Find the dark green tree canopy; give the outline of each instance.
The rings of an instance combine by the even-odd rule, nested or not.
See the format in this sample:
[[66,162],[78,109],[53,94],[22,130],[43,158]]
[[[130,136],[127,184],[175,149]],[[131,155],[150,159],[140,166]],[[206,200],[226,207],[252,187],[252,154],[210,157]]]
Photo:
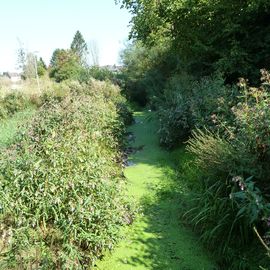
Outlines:
[[270,45],[270,1],[266,0],[241,0],[241,1],[229,0],[121,0],[117,1],[124,7],[128,9],[133,16],[131,23],[132,27],[130,37],[142,41],[144,45],[150,47],[157,46],[166,40],[172,41],[171,51],[174,51],[175,55],[179,56],[189,72],[196,73],[199,75],[207,75],[217,70],[222,72],[233,80],[240,76],[246,76],[253,79],[255,73],[259,76],[259,68],[270,68],[270,53],[269,49]]
[[50,63],[50,72],[49,74],[51,78],[53,78],[58,82],[68,79],[72,79],[76,78],[81,68],[80,62],[77,54],[76,54],[71,50],[57,49],[53,52],[52,57]]
[[62,49],[58,49],[60,48],[56,49],[55,49],[52,55],[50,62],[50,67],[55,67],[60,64],[62,55],[65,54],[66,50]]
[[41,56],[37,62],[37,71],[39,76],[41,76],[45,75],[46,71],[47,71],[47,67],[43,59],[42,58]]

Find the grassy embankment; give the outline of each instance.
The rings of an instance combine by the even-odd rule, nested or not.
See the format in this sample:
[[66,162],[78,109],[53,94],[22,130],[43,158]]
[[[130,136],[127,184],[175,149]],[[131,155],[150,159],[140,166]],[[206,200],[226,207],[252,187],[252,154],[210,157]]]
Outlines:
[[114,252],[105,256],[104,260],[97,264],[97,269],[106,270],[125,270],[138,269],[142,270],[161,269],[173,270],[196,269],[215,269],[213,261],[208,255],[206,251],[201,247],[196,236],[181,223],[179,211],[181,194],[185,193],[185,186],[180,182],[176,182],[175,167],[179,155],[183,154],[183,148],[171,154],[158,146],[158,139],[156,133],[157,123],[149,113],[135,113],[136,123],[129,130],[135,134],[135,141],[132,146],[142,149],[130,157],[134,165],[125,169],[125,174],[128,180],[128,196],[134,199],[140,209],[140,213],[137,217],[132,225],[123,231],[124,237],[122,241]]

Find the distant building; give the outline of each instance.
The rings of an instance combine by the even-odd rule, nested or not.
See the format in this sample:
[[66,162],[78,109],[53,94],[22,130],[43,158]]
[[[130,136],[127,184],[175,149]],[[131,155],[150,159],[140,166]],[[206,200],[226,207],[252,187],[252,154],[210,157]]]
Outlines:
[[3,76],[8,78],[10,79],[12,83],[20,82],[22,80],[21,75],[21,74],[13,72],[3,72]]
[[102,66],[102,68],[105,68],[111,71],[112,72],[118,72],[122,70],[123,68],[123,66],[111,65],[104,65],[106,66]]

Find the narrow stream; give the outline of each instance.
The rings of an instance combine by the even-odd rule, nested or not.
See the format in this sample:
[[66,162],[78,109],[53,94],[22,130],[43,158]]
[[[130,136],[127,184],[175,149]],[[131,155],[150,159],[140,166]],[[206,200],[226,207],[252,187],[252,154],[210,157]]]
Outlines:
[[136,151],[129,159],[129,164],[133,165],[128,167],[124,170],[128,181],[128,196],[136,201],[140,210],[133,224],[123,230],[124,237],[112,254],[107,254],[102,261],[98,262],[97,269],[106,270],[130,270],[134,269],[147,270],[155,269],[166,270],[208,270],[215,269],[214,264],[206,252],[200,245],[196,236],[181,224],[179,212],[179,191],[168,188],[174,176],[174,171],[170,153],[160,148],[158,144],[157,129],[157,122],[148,111],[147,113],[135,113],[136,122],[130,129],[135,139],[131,144],[132,147],[142,147],[141,151]]

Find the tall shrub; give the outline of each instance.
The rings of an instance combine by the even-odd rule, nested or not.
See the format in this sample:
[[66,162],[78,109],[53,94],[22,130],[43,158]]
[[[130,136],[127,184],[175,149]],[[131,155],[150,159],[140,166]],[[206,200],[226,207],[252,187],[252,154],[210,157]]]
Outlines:
[[201,181],[200,188],[196,188],[194,198],[195,203],[186,214],[191,221],[202,234],[202,238],[207,244],[211,243],[223,258],[226,266],[234,260],[233,269],[254,269],[250,262],[251,260],[259,262],[261,258],[247,258],[247,253],[242,250],[253,246],[257,247],[261,241],[269,254],[269,226],[270,208],[268,183],[269,179],[269,138],[270,116],[269,112],[270,102],[269,92],[270,78],[268,71],[262,70],[262,85],[258,88],[248,86],[247,81],[242,79],[239,84],[240,94],[237,99],[238,103],[231,108],[230,122],[217,116],[215,119],[217,127],[217,131],[198,130],[193,133],[193,137],[189,140],[188,149],[195,157],[195,162],[201,171],[201,176],[197,180]]
[[0,231],[1,237],[0,248],[2,259],[0,263],[0,269],[34,268],[45,269],[84,269],[93,263],[105,250],[113,247],[119,235],[119,228],[124,222],[124,217],[127,213],[127,205],[124,200],[122,191],[124,182],[120,167],[116,162],[119,158],[119,133],[123,132],[123,125],[118,115],[115,101],[119,99],[119,91],[105,84],[100,85],[93,83],[89,86],[76,83],[70,84],[70,93],[63,96],[60,100],[48,99],[28,127],[27,132],[19,133],[16,143],[5,151],[0,160],[0,216],[1,224]]

